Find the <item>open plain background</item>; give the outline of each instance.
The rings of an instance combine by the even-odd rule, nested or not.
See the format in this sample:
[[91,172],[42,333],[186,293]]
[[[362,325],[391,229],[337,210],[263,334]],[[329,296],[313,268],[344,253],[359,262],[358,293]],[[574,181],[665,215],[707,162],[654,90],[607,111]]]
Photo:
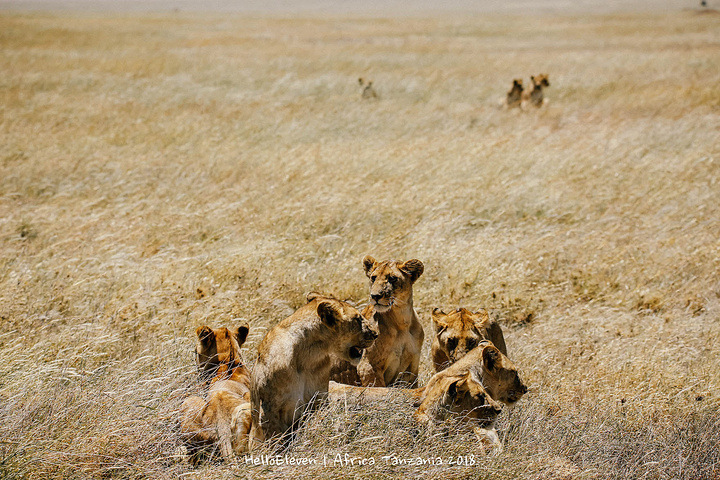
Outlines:
[[[720,479],[720,14],[685,2],[454,2],[441,9],[433,2],[141,2],[0,0],[0,478],[583,478]],[[191,468],[179,453],[176,408],[196,387],[192,350],[197,325],[223,326],[244,318],[252,329],[242,354],[250,364],[263,333],[303,303],[305,292],[315,290],[363,304],[368,291],[360,260],[367,253],[379,258],[421,258],[427,268],[415,287],[415,304],[427,333],[420,380],[430,378],[431,308],[488,307],[504,326],[510,354],[531,391],[498,421],[504,452],[486,456],[470,435],[412,435],[409,407],[396,398],[376,407],[329,406],[309,421],[288,453],[298,458],[374,457],[376,466],[250,467],[242,461]],[[548,106],[523,112],[497,108],[514,78],[538,73],[549,73]],[[391,465],[381,459],[390,454],[401,458],[469,456],[473,466]],[[356,85],[359,76],[373,79],[381,98],[362,102]]]

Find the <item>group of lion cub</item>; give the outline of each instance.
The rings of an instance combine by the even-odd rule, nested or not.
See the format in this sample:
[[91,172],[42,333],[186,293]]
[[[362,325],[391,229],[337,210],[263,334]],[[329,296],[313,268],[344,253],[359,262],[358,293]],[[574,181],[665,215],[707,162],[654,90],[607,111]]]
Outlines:
[[544,89],[550,86],[548,74],[541,74],[530,77],[532,85],[530,89],[524,89],[523,82],[521,78],[514,79],[511,89],[507,93],[506,98],[503,105],[508,108],[513,108],[518,107],[524,109],[528,106],[540,107],[547,104],[548,100],[544,96]]
[[257,358],[252,371],[241,361],[240,348],[247,338],[249,327],[245,324],[231,328],[197,327],[197,361],[201,376],[208,386],[206,397],[192,396],[182,404],[181,431],[193,463],[216,450],[225,459],[249,450],[256,444],[272,440],[286,446],[303,416],[315,410],[326,396],[332,401],[352,394],[367,399],[381,400],[391,393],[390,388],[406,393],[416,407],[415,419],[430,428],[452,418],[473,429],[484,446],[501,447],[493,424],[503,405],[513,405],[527,392],[514,364],[509,360],[501,328],[484,310],[474,313],[461,307],[448,314],[436,308],[432,312],[434,327],[432,358],[436,373],[424,387],[414,388],[417,379],[424,332],[413,306],[413,285],[424,272],[424,264],[418,260],[379,262],[367,255],[363,260],[364,270],[370,281],[370,304],[361,312],[346,302],[315,293],[307,294],[307,304],[268,331],[258,348]]
[[[518,78],[514,79],[510,90],[507,92],[506,97],[499,102],[499,106],[506,108],[520,108],[524,110],[530,106],[539,108],[548,103],[548,99],[544,95],[544,89],[550,86],[548,74],[537,74],[539,75],[530,76],[531,86],[527,89],[523,87],[523,78]],[[373,82],[364,80],[361,76],[358,80],[362,100],[373,99],[378,99],[379,96],[373,86]]]

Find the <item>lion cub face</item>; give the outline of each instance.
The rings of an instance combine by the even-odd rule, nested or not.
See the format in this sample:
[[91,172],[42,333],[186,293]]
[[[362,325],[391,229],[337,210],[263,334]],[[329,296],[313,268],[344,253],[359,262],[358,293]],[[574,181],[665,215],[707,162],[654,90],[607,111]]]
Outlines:
[[531,76],[531,80],[536,88],[539,87],[548,87],[550,86],[549,82],[549,78],[548,74],[542,74],[535,76]]
[[473,379],[471,373],[467,373],[459,377],[451,377],[448,379],[449,383],[443,388],[444,393],[441,404],[446,412],[456,415],[461,415],[464,419],[482,422],[493,422],[502,409],[501,405],[494,401],[480,383]]
[[[467,371],[451,374],[445,370],[434,375],[425,389],[418,409],[415,415],[418,420],[432,424],[436,424],[449,419],[455,419],[459,421],[458,427],[471,427],[478,433],[478,429],[490,429],[494,432],[493,426],[498,415],[502,411],[502,406],[494,400],[471,371]],[[481,442],[493,445],[500,445],[499,439],[489,431],[481,430],[482,434],[479,438]]]
[[371,304],[377,313],[385,313],[395,306],[402,307],[412,299],[412,287],[415,282],[422,274],[424,270],[424,265],[420,260],[412,259],[405,262],[388,261],[378,262],[371,256],[367,256],[362,260],[365,272],[370,281],[370,294]]
[[460,308],[448,314],[435,307],[432,314],[437,343],[433,342],[433,348],[438,348],[443,351],[451,364],[463,357],[477,346],[483,340],[488,340],[489,336],[487,332],[490,322],[488,313],[485,309],[474,313],[464,308]]
[[234,327],[229,329],[225,327],[214,329],[208,326],[201,326],[196,329],[197,341],[195,350],[197,363],[200,374],[203,378],[208,379],[215,376],[220,365],[224,365],[228,366],[242,364],[242,359],[240,353],[240,348],[245,341],[249,331],[249,327],[246,322],[237,327]]
[[510,359],[499,351],[491,342],[483,341],[468,357],[472,356],[479,349],[482,362],[482,382],[488,392],[494,400],[501,402],[507,405],[512,405],[518,401],[527,391],[527,387],[521,380],[516,367]]
[[347,303],[315,293],[310,293],[307,297],[308,303],[316,303],[316,312],[322,322],[328,329],[328,333],[332,338],[331,345],[336,349],[335,354],[355,366],[359,363],[362,357],[364,350],[370,346],[378,336],[378,330],[376,325],[362,316],[359,311]]

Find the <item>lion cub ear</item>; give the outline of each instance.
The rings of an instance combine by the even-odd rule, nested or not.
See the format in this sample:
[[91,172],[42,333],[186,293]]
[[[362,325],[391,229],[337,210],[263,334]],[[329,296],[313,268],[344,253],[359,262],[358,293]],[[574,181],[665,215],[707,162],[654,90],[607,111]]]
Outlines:
[[309,303],[313,301],[315,299],[321,296],[319,293],[315,292],[310,292],[306,295],[306,299],[307,303]]
[[338,322],[342,320],[342,315],[341,313],[334,304],[328,301],[320,301],[317,306],[317,312],[320,318],[323,323],[330,327],[334,327]]
[[420,260],[416,259],[411,259],[397,266],[405,274],[410,276],[411,282],[415,282],[422,274],[424,271],[424,264]]
[[473,322],[476,328],[481,329],[485,328],[489,322],[489,314],[486,309],[481,309],[473,313]]
[[374,268],[377,262],[376,261],[372,256],[368,255],[364,257],[362,261],[365,273],[369,278],[371,272]]
[[447,314],[439,308],[434,308],[432,312],[432,318],[435,328],[436,334],[441,332],[449,326],[444,320]]
[[463,400],[465,393],[469,392],[468,379],[467,375],[453,381],[448,388],[448,394],[454,401],[459,400]]
[[200,342],[206,345],[215,340],[215,334],[213,330],[208,326],[201,326],[196,329],[196,334]]
[[238,346],[242,346],[246,340],[249,332],[249,326],[246,321],[242,323],[234,329],[233,335],[235,336]]
[[489,344],[485,346],[482,352],[482,357],[484,368],[491,371],[496,369],[501,359],[501,353],[493,344]]

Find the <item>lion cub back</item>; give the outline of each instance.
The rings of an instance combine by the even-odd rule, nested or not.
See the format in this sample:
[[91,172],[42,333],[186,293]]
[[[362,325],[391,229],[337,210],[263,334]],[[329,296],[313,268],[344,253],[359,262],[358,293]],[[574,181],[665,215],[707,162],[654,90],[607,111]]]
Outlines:
[[198,368],[201,378],[211,385],[207,393],[207,399],[194,395],[186,399],[181,406],[181,432],[192,463],[197,464],[200,459],[216,449],[224,459],[230,458],[233,453],[238,454],[246,450],[251,421],[249,397],[249,372],[242,360],[239,347],[246,341],[249,329],[246,322],[237,327],[229,328],[223,327],[214,329],[208,326],[201,326],[196,329],[197,340],[196,351]]

